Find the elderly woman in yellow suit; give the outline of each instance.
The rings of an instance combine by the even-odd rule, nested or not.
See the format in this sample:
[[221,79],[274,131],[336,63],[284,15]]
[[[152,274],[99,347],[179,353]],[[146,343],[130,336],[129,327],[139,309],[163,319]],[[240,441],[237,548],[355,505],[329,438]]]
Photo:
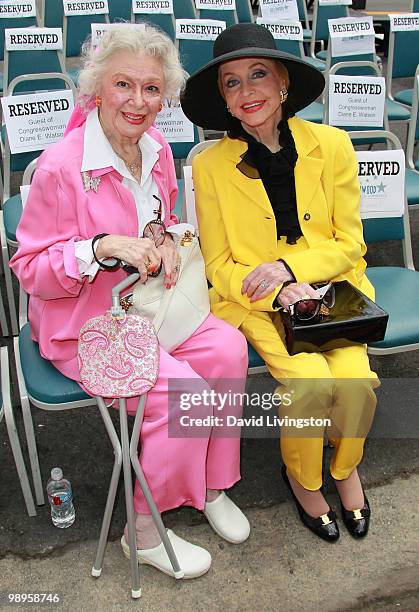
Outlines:
[[[311,283],[347,280],[372,298],[375,292],[365,275],[365,252],[359,208],[359,189],[356,158],[349,138],[344,131],[298,119],[294,114],[315,100],[322,92],[324,80],[320,72],[297,58],[277,51],[273,37],[265,27],[253,24],[239,24],[226,29],[214,43],[214,59],[188,79],[182,99],[183,110],[192,121],[202,127],[227,131],[227,136],[194,158],[193,175],[201,243],[211,288],[212,312],[241,330],[266,363],[273,377],[295,391],[289,416],[297,414],[332,417],[333,425],[326,433],[335,447],[330,469],[340,497],[343,521],[353,537],[365,536],[369,527],[370,509],[357,472],[376,403],[374,389],[378,384],[377,376],[370,369],[366,347],[360,344],[327,352],[288,354],[278,309],[315,294]],[[317,429],[310,435],[281,434],[281,450],[285,466],[283,476],[292,493],[302,522],[317,535],[331,543],[339,538],[338,520],[322,494],[323,429]]]

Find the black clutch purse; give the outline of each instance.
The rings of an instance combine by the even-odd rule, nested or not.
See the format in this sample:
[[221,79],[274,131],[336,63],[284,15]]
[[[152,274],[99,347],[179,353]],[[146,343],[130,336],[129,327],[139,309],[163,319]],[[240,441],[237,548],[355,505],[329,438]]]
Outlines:
[[285,330],[287,348],[290,356],[301,352],[323,352],[360,343],[366,344],[382,340],[385,335],[389,314],[346,280],[333,283],[335,295],[334,305],[326,310],[327,314],[317,316],[307,321],[302,321],[285,310],[280,311]]

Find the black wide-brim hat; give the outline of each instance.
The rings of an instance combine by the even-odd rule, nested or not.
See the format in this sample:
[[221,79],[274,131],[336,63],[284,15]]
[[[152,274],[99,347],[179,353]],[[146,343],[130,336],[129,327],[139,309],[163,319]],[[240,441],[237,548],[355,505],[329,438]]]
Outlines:
[[185,114],[193,123],[206,129],[213,129],[223,131],[228,130],[231,125],[231,117],[228,113],[226,103],[219,90],[218,83],[218,69],[222,63],[232,60],[251,57],[267,58],[280,61],[288,70],[290,82],[288,93],[287,107],[294,113],[304,108],[317,99],[322,92],[325,84],[324,78],[321,72],[306,62],[294,56],[276,49],[275,40],[270,31],[262,25],[247,23],[240,23],[232,26],[223,31],[214,42],[213,59],[200,69],[188,79],[184,91],[181,96],[181,105]]

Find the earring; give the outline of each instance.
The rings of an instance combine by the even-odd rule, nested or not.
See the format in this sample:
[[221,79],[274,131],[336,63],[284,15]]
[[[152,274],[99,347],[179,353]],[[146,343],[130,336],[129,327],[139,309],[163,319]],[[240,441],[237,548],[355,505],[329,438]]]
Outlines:
[[102,102],[102,98],[100,96],[96,96],[95,99],[95,103],[96,107],[100,107]]
[[280,91],[280,103],[282,104],[287,100],[288,96],[288,92],[285,88]]
[[234,115],[231,110],[229,106],[227,104],[227,108],[226,106],[228,112],[230,113],[233,118],[234,116]]
[[160,104],[159,111],[157,112],[161,112],[163,108],[163,104],[161,102]]

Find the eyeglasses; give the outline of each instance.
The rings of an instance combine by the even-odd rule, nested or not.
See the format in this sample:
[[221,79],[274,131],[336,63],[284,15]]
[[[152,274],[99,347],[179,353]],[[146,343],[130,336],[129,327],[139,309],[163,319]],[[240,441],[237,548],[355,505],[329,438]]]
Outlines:
[[[160,198],[153,194],[153,198],[158,201],[159,205],[157,209],[153,210],[153,213],[157,215],[156,219],[149,221],[144,228],[142,237],[150,239],[154,244],[156,248],[162,245],[165,239],[166,226],[165,225],[161,218],[162,214],[162,202]],[[137,268],[128,264],[123,264],[123,270],[129,274],[137,273],[138,272]],[[161,271],[161,264],[155,272],[148,272],[148,276],[155,277],[159,275]]]
[[317,317],[329,316],[329,309],[333,307],[335,303],[335,291],[332,283],[321,286],[317,285],[312,285],[316,290],[316,296],[311,296],[308,298],[300,300],[289,306],[289,311],[290,315],[302,322],[310,321]]

